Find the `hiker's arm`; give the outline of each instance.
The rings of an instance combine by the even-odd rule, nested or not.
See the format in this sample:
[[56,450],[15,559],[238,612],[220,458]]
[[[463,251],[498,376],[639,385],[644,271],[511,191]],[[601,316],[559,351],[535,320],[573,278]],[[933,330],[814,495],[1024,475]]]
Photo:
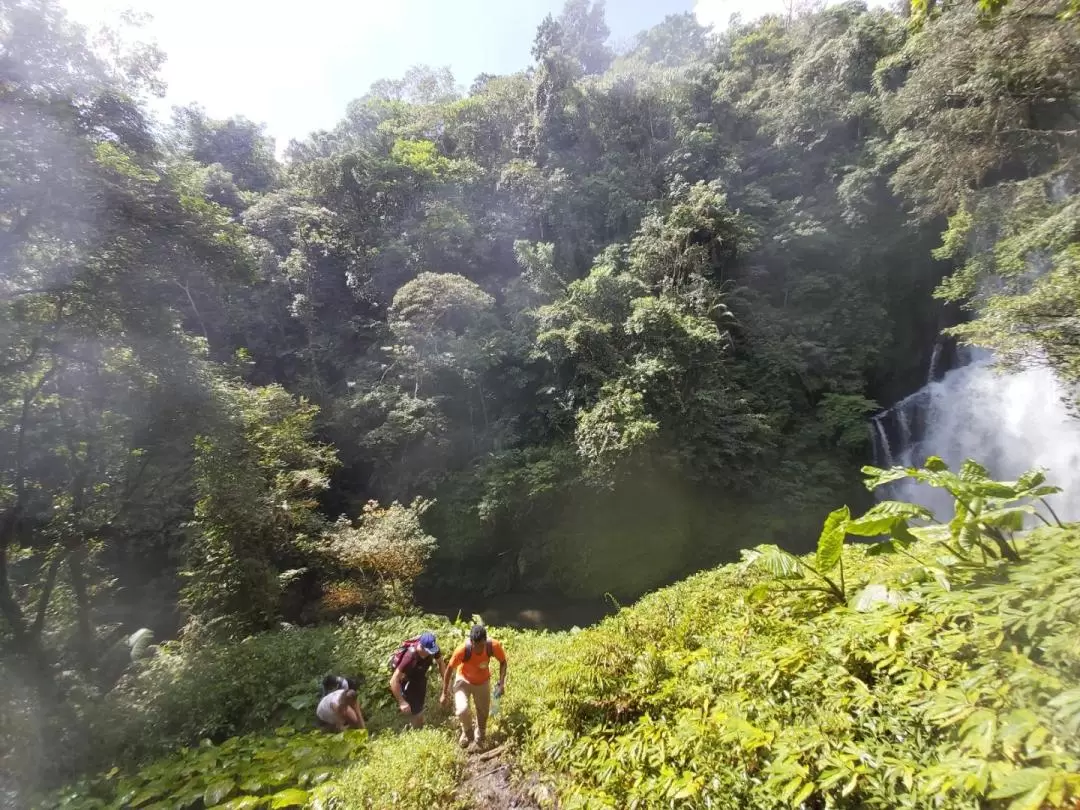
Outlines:
[[390,689],[401,710],[404,711],[408,708],[408,704],[405,700],[402,693],[403,670],[399,667],[394,672],[390,680]]
[[350,727],[362,729],[365,729],[364,719],[358,703],[355,699],[343,707],[343,713],[345,724]]
[[454,668],[448,665],[443,668],[442,687],[440,701],[445,703],[449,699],[450,683]]
[[505,683],[508,667],[506,660],[500,660],[499,677],[498,686],[501,693],[505,691]]

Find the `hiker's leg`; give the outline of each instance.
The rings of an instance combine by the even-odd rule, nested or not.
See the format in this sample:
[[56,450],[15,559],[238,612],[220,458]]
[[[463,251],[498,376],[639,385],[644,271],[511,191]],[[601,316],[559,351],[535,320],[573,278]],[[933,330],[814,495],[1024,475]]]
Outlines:
[[423,728],[424,722],[424,710],[427,687],[426,678],[407,681],[402,690],[403,696],[408,703],[411,711],[410,724],[415,729]]
[[490,706],[490,681],[477,685],[473,687],[473,696],[477,718],[477,727],[478,741],[483,741],[486,735],[486,728]]
[[469,683],[459,678],[454,685],[454,700],[455,712],[461,727],[461,739],[464,745],[473,740],[473,724],[472,717],[469,707]]

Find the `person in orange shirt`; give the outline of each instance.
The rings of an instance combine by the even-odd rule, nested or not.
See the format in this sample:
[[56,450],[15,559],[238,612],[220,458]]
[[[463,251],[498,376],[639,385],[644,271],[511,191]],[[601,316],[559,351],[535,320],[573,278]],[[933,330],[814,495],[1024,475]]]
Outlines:
[[453,685],[455,713],[461,725],[460,744],[467,748],[473,739],[473,725],[469,704],[470,697],[476,710],[476,740],[479,746],[484,743],[491,696],[489,663],[493,658],[499,662],[499,679],[495,689],[496,698],[504,693],[507,670],[506,656],[502,645],[497,641],[488,639],[486,630],[481,624],[471,628],[469,640],[454,651],[445,670],[440,701],[445,706],[449,701],[451,678],[457,673]]

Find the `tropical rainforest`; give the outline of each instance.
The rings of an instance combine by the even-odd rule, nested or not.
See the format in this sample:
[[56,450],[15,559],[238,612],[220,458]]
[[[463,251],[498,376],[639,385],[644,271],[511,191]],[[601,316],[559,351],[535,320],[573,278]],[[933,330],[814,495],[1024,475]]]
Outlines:
[[[1053,470],[999,482],[974,460],[953,471],[933,456],[911,469],[871,469],[870,417],[923,385],[934,352],[978,345],[1005,367],[1049,366],[1070,392],[1080,380],[1080,38],[1075,3],[1056,0],[945,0],[869,9],[865,3],[793,4],[788,12],[709,31],[688,14],[672,16],[617,49],[610,44],[602,0],[572,0],[538,27],[527,70],[460,83],[447,69],[421,66],[358,91],[336,126],[278,148],[258,123],[183,106],[165,123],[149,113],[164,55],[152,46],[86,31],[51,0],[0,0],[0,807],[455,807],[471,803],[459,786],[467,763],[437,715],[428,730],[399,735],[384,676],[386,653],[424,626],[450,645],[468,626],[417,612],[414,594],[423,587],[485,595],[534,591],[627,601],[669,585],[592,629],[556,634],[493,628],[506,642],[513,674],[498,730],[541,807],[1075,807],[1080,798],[1079,539],[1054,511]],[[361,674],[369,730],[330,735],[313,729],[317,681],[329,670]],[[875,496],[901,477],[944,490],[957,504],[954,516]]]

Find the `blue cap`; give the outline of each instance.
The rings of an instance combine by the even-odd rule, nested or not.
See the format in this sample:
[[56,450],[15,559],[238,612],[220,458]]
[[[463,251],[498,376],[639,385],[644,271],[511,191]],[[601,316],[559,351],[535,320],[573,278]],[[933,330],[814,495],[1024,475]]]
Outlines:
[[434,634],[430,632],[425,632],[419,636],[418,643],[425,651],[432,655],[438,655],[440,651]]

